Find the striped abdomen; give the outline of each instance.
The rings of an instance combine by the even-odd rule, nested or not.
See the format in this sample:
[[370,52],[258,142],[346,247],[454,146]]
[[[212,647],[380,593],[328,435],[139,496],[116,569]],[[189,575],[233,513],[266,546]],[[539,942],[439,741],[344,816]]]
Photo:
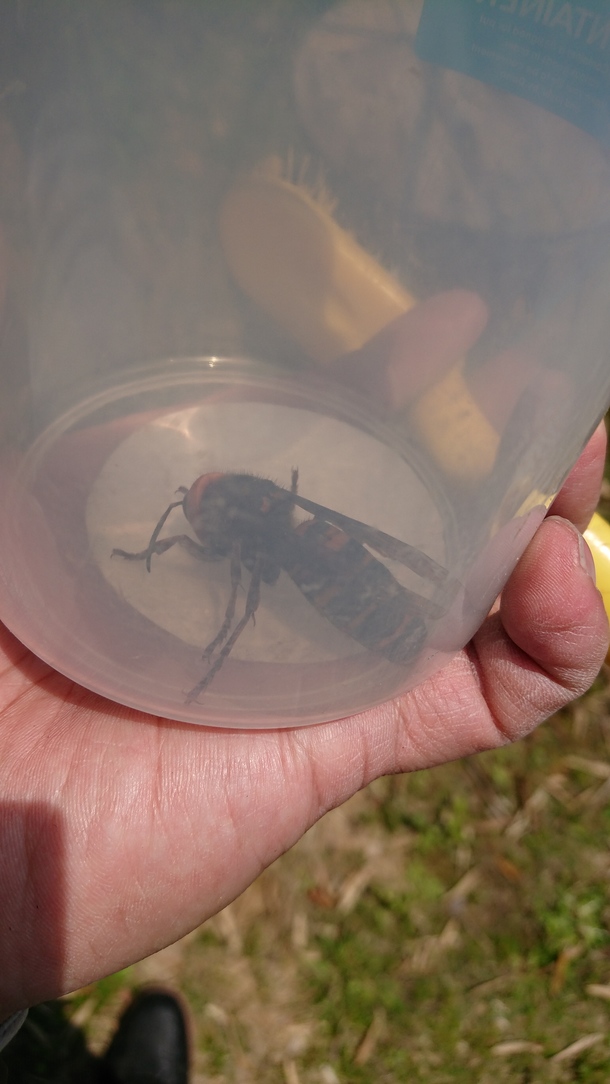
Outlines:
[[287,536],[282,559],[282,567],[316,610],[335,626],[368,649],[396,663],[405,663],[412,659],[421,646],[426,634],[426,628],[421,615],[422,603],[418,596],[401,585],[383,563],[378,560],[361,544],[345,532],[320,519],[313,518],[300,524]]

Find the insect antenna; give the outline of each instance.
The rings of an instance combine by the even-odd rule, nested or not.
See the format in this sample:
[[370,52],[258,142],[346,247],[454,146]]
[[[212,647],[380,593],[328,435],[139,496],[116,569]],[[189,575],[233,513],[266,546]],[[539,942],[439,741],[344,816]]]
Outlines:
[[119,556],[129,560],[145,560],[147,572],[151,572],[151,559],[153,554],[161,554],[177,542],[182,542],[183,538],[192,541],[185,536],[177,536],[158,542],[158,537],[171,511],[178,506],[183,506],[183,499],[170,504],[158,522],[152,534],[146,549],[136,552],[132,552],[117,548],[112,549],[111,556]]
[[[209,685],[222,666],[250,619],[254,617],[260,601],[260,590],[262,566],[262,558],[260,554],[256,557],[252,570],[250,582],[246,598],[245,610],[242,617],[220,651],[204,678],[191,689],[186,698],[186,703],[192,703]],[[237,594],[238,585],[234,589]]]

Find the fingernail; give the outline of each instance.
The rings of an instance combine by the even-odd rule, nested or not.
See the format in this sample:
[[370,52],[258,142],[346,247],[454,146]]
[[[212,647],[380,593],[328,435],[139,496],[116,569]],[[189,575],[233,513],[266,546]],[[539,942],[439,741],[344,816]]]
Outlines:
[[589,577],[596,583],[596,572],[594,560],[590,549],[586,541],[581,533],[574,524],[570,521],[558,516],[551,516],[547,519],[554,519],[568,527],[570,531],[575,538],[577,544],[577,548],[576,552],[578,564]]
[[582,534],[575,528],[574,529],[578,537],[578,542],[579,562],[584,571],[590,576],[594,583],[596,583],[596,572],[594,560],[590,549]]

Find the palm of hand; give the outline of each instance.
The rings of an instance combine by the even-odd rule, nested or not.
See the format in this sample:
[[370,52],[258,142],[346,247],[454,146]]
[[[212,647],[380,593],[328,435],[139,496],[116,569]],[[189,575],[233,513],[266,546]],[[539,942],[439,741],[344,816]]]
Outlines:
[[[567,523],[551,518],[539,530],[503,593],[501,605],[451,664],[404,697],[354,718],[302,729],[264,732],[205,730],[128,711],[80,688],[38,661],[4,629],[0,635],[0,780],[0,906],[6,932],[0,975],[0,1014],[74,988],[169,944],[229,902],[318,818],[379,775],[422,768],[514,740],[588,687],[604,659],[608,628],[599,595],[583,566],[578,536]],[[605,441],[600,429],[589,445],[552,509],[583,529],[597,501]]]

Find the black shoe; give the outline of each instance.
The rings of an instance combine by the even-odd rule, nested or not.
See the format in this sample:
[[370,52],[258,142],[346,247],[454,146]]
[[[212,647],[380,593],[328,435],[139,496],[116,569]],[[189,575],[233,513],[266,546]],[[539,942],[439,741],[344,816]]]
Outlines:
[[188,1043],[185,1017],[178,1001],[172,994],[161,990],[144,990],[136,996],[121,1017],[116,1032],[100,1062],[101,1078],[104,1084],[188,1084]]

